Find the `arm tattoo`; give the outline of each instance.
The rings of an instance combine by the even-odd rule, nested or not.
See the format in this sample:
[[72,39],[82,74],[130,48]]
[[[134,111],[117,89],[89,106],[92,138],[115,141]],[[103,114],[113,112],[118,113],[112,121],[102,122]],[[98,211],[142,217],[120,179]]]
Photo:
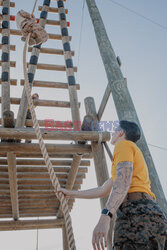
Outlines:
[[123,201],[128,191],[132,180],[133,168],[133,163],[131,162],[126,161],[124,162],[120,162],[117,166],[117,178],[115,182],[111,193],[106,204],[105,208],[107,208],[112,214],[116,214],[115,213]]

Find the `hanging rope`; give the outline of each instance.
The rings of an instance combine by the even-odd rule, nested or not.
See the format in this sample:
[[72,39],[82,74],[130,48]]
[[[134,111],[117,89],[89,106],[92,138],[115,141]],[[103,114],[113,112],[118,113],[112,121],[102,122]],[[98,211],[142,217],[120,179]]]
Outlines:
[[[37,138],[39,141],[40,148],[46,165],[48,170],[49,175],[53,186],[54,187],[54,191],[58,199],[60,200],[61,206],[62,211],[63,211],[66,229],[69,247],[69,249],[74,250],[76,250],[75,242],[73,232],[71,218],[69,212],[67,200],[65,198],[64,194],[62,193],[58,195],[57,190],[57,188],[60,188],[60,185],[55,173],[50,159],[43,139],[40,130],[37,118],[36,117],[35,111],[33,107],[33,101],[31,95],[31,90],[28,78],[27,68],[26,59],[26,54],[29,41],[31,36],[32,36],[33,28],[31,28],[27,36],[24,47],[23,56],[23,64],[25,83],[25,88],[31,113],[34,126]],[[33,11],[31,17],[33,17],[34,12],[37,1],[36,0],[34,6]]]

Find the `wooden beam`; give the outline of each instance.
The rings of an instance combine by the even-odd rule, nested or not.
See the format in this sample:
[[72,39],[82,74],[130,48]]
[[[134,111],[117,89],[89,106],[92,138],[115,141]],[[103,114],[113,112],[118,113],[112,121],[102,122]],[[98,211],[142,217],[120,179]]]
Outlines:
[[[16,165],[18,166],[22,165],[27,166],[31,166],[32,164],[34,168],[34,166],[45,166],[45,164],[44,160],[34,159],[17,159],[16,161]],[[66,166],[71,166],[73,162],[73,160],[51,160],[53,166],[63,166],[68,167]],[[83,160],[80,162],[80,166],[90,166],[90,161],[88,160]],[[7,159],[4,159],[0,158],[0,168],[1,170],[1,165],[7,165],[8,163],[7,164]],[[38,171],[38,170],[39,167],[37,168],[35,168],[34,171]],[[17,169],[18,173],[19,171],[19,166]],[[45,167],[43,168],[46,169],[47,172],[47,169]],[[63,171],[63,168],[60,168],[60,170],[62,169]],[[40,170],[40,171],[44,172],[41,170]],[[58,167],[57,169],[59,169]]]
[[111,93],[111,89],[110,88],[108,84],[104,94],[102,101],[99,108],[97,116],[98,116],[98,120],[100,121],[104,112],[106,106]]
[[10,221],[1,221],[0,224],[0,231],[17,230],[25,230],[42,229],[58,228],[62,228],[64,224],[64,220],[62,219],[52,219],[48,220],[49,219],[45,220],[28,220]]
[[[105,181],[109,179],[109,176],[107,164],[103,146],[103,143],[91,142],[91,146],[93,154],[94,163],[96,174],[97,182],[98,186],[102,186],[103,185]],[[88,97],[84,99],[85,103],[86,114],[93,117],[95,121],[98,121],[95,104],[94,100],[92,97]],[[111,220],[109,233],[108,234],[108,249],[112,249],[112,245],[113,229],[113,220]],[[106,197],[100,199],[101,207],[101,209],[103,209],[107,201],[108,197]],[[97,126],[96,129],[98,129]]]
[[[32,158],[30,159],[35,158],[43,158],[41,151],[40,153],[36,153],[34,152],[30,154],[27,152],[25,153],[16,153],[16,157],[19,158],[28,158],[26,159]],[[50,151],[49,156],[51,159],[54,158],[62,158],[60,159],[64,158],[62,159],[67,158],[72,158],[73,160],[73,156],[75,155],[75,153],[67,154],[61,154],[61,155],[54,152],[55,153],[51,152]],[[93,155],[92,157],[92,153],[84,153],[83,157],[81,158],[88,159],[92,159]],[[7,153],[8,152],[0,152],[0,157],[6,157]]]
[[[48,12],[54,13],[58,13],[58,8],[50,7],[49,6]],[[38,9],[40,12],[42,10],[42,6],[39,6]],[[65,8],[65,13],[68,14],[68,10],[66,9]]]
[[8,161],[8,171],[9,175],[10,191],[11,196],[12,210],[14,220],[18,220],[19,218],[19,214],[18,197],[18,190],[17,183],[16,166],[16,155],[13,153],[7,153]]
[[[49,48],[43,47],[41,48],[40,49],[40,53],[48,54],[63,55],[64,55],[64,50],[60,49]],[[33,47],[29,47],[28,50],[28,52],[32,52]],[[71,55],[74,56],[74,51],[71,51]]]
[[[76,154],[73,159],[73,163],[70,170],[66,185],[66,189],[72,190],[75,182],[76,182],[77,179],[76,179],[78,175],[78,168],[80,164],[82,157],[82,155],[78,155]],[[61,206],[59,206],[59,209],[57,214],[57,218],[61,218],[63,215],[62,211],[61,210]]]
[[[55,154],[56,151],[56,154],[64,154],[64,152],[67,154],[76,153],[80,154],[85,153],[90,153],[91,151],[91,146],[89,145],[78,145],[70,144],[72,145],[64,144],[46,144],[46,148],[49,153],[51,153],[51,152]],[[41,151],[38,143],[31,143],[27,144],[13,143],[12,144],[8,143],[0,143],[0,152],[7,152],[24,153],[28,152],[30,154],[34,152],[36,153],[40,153]]]
[[[60,140],[87,141],[98,141],[99,139],[99,132],[95,131],[65,131],[67,130],[71,130],[71,128],[67,128],[66,130],[62,131],[54,131],[54,128],[46,128],[44,129],[40,129],[43,139],[52,140]],[[36,134],[34,129],[32,128],[0,128],[0,137],[3,138],[22,139],[36,139]],[[102,142],[106,141],[110,141],[111,137],[109,132],[101,132],[101,134]],[[50,130],[52,131],[47,131]]]
[[[15,51],[16,50],[16,46],[14,45],[10,45],[10,49],[11,51]],[[2,49],[4,45],[0,44],[0,49]]]
[[[33,87],[42,87],[53,88],[68,89],[68,83],[59,82],[43,81],[39,80],[39,81],[37,80],[33,82]],[[23,79],[20,81],[20,83],[23,87],[25,83],[25,81]],[[80,89],[80,85],[78,84],[76,84],[76,89],[78,90]]]
[[[69,108],[70,108],[70,102],[62,101],[46,100],[39,100],[37,105],[36,103],[36,106],[54,107]],[[12,104],[14,104],[19,105],[21,101],[21,99],[19,98],[10,98],[11,105]],[[1,96],[0,98],[0,104],[1,102]]]
[[[38,63],[37,65],[37,69],[43,70],[47,70],[60,71],[66,71],[66,67],[62,65],[60,65],[46,64]],[[77,67],[74,67],[74,72],[77,72]],[[29,66],[28,62],[27,64],[27,68]]]
[[[10,67],[16,67],[16,62],[14,61],[10,61]],[[0,61],[0,65],[1,67],[3,63],[1,62],[3,61]]]
[[[62,36],[59,34],[54,34],[48,33],[48,35],[49,39],[58,40],[62,40]],[[12,29],[10,29],[10,35],[15,35],[22,36],[22,34],[20,30]],[[0,30],[0,33],[2,33],[2,27]],[[70,35],[69,37],[70,41],[72,38]]]
[[[10,85],[17,85],[17,79],[10,79]],[[0,78],[0,84],[2,84],[2,80]]]
[[[13,8],[15,7],[15,2],[10,2],[10,7]],[[2,0],[0,3],[0,6],[3,6]]]

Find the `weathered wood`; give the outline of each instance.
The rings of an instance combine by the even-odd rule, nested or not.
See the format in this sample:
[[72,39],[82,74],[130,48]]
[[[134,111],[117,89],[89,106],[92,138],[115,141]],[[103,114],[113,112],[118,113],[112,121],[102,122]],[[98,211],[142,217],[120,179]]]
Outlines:
[[[73,163],[70,170],[67,181],[66,185],[66,189],[68,189],[72,190],[75,182],[76,182],[79,172],[78,174],[78,168],[80,164],[82,157],[82,155],[75,155],[73,159]],[[61,208],[60,206],[57,214],[57,218],[61,218],[63,215],[62,210],[61,212]]]
[[9,175],[10,189],[11,199],[12,207],[12,211],[14,220],[18,220],[19,218],[19,214],[18,197],[18,190],[17,183],[16,166],[16,158],[15,154],[11,153],[9,153],[7,154],[8,158],[8,171]]
[[0,66],[2,66],[2,70],[1,77],[2,81],[1,86],[1,95],[2,103],[1,108],[2,120],[3,122],[3,113],[6,111],[10,111],[10,67],[13,67],[13,62],[10,62],[10,0],[6,0],[2,2],[3,8],[7,8],[8,9],[8,13],[6,13],[2,14],[2,22],[7,23],[8,23],[8,28],[3,28],[2,31],[2,40],[5,36],[8,40],[8,42],[2,46],[2,57],[0,62]]
[[[68,89],[68,83],[59,82],[43,81],[39,80],[38,82],[37,80],[33,82],[33,87],[42,87],[53,88]],[[24,80],[21,80],[20,83],[22,86],[26,83],[25,82]],[[78,90],[80,89],[80,85],[78,84],[76,84],[76,89]]]
[[[16,67],[16,62],[14,61],[10,61],[9,67]],[[0,61],[0,66],[4,67],[3,66],[3,62],[1,61]],[[5,69],[6,71],[6,68]]]
[[[17,166],[21,165],[25,165],[25,167],[21,167],[24,169],[25,168],[26,170],[26,166],[30,165],[30,166],[33,165],[34,173],[36,170],[37,172],[39,167],[34,167],[40,165],[41,168],[42,169],[46,169],[45,167],[43,168],[41,166],[45,166],[45,164],[44,160],[32,159],[17,159],[16,162]],[[73,162],[72,160],[51,160],[53,166],[71,166]],[[80,162],[80,166],[90,166],[90,161],[88,160],[83,160]],[[2,172],[1,167],[2,167],[1,165],[7,165],[7,159],[4,159],[0,158],[0,168],[0,172]],[[62,167],[56,169],[61,170],[66,169],[66,168],[60,168]],[[17,171],[20,171],[18,166]],[[6,168],[5,166],[3,167]],[[43,170],[39,170],[41,171]]]
[[[10,85],[17,85],[17,79],[10,79]],[[0,77],[0,79],[0,85],[2,82]]]
[[[49,39],[58,40],[62,40],[62,36],[59,34],[54,34],[48,33],[48,35]],[[15,35],[22,36],[21,31],[19,30],[14,29],[10,29],[10,35]],[[0,27],[0,33],[2,33],[2,29]],[[69,36],[69,40],[73,39],[71,38],[73,37]]]
[[48,220],[44,219],[46,220],[28,220],[10,221],[1,221],[0,224],[0,231],[15,230],[26,230],[41,229],[58,228],[60,228],[64,226],[64,220],[62,219],[52,219]]
[[[54,128],[49,129],[45,128],[46,129],[40,129],[43,139],[52,140],[70,140],[76,141],[80,140],[85,141],[98,141],[99,139],[99,132],[93,131],[52,131]],[[9,138],[16,139],[14,138],[21,139],[36,139],[36,134],[34,129],[32,128],[19,128],[21,129],[16,128],[10,129],[12,128],[0,128],[0,137],[3,138]],[[102,139],[102,141],[110,141],[110,133],[108,132],[103,132],[101,133]],[[66,130],[70,130],[73,128],[66,128]],[[47,130],[52,130],[50,131]]]
[[104,112],[106,106],[111,93],[111,91],[109,86],[108,84],[104,94],[102,101],[99,108],[97,116],[98,116],[98,120],[100,121]]
[[93,24],[96,36],[97,41],[106,72],[110,88],[113,98],[117,112],[119,120],[125,120],[132,121],[138,124],[142,134],[141,138],[137,143],[143,154],[148,168],[151,181],[151,188],[153,192],[156,196],[158,204],[167,212],[167,202],[159,179],[152,157],[150,152],[142,129],[139,120],[131,97],[126,83],[120,68],[118,64],[117,59],[108,36],[103,22],[95,1],[96,0],[86,0],[89,11]]
[[[47,64],[38,63],[37,65],[37,69],[46,70],[61,71],[66,71],[66,67],[62,65]],[[74,72],[77,72],[77,67],[74,67]],[[29,64],[27,62],[27,68]],[[1,66],[1,61],[0,64]]]
[[[22,190],[23,192],[23,190],[26,191],[26,190],[28,191],[32,190],[30,191],[35,191],[33,190],[37,191],[42,190],[40,191],[46,190],[50,190],[54,191],[53,186],[51,185],[43,185],[45,184],[41,185],[22,185],[20,184],[18,188],[18,191]],[[3,184],[0,184],[0,189],[4,191],[5,190],[10,190],[10,188],[9,184],[5,184],[3,182],[6,182],[6,183],[10,181],[4,181],[2,182],[2,179],[1,181]],[[82,186],[79,184],[74,184],[74,190],[75,188],[78,189]],[[66,182],[66,181],[65,179],[61,184],[63,185],[61,186],[65,188]]]
[[[70,102],[62,101],[46,100],[40,100],[39,99],[38,104],[35,105],[38,106],[53,107],[69,108],[70,108]],[[20,105],[19,104],[21,103],[21,99],[19,98],[10,98],[11,105],[12,104]],[[2,99],[0,96],[0,104]]]
[[[14,45],[10,45],[10,50],[15,51],[16,50],[16,46]],[[0,44],[0,49],[3,49],[3,46],[5,45]]]
[[[96,175],[98,187],[103,185],[105,181],[109,179],[109,175],[107,165],[106,159],[104,151],[103,144],[102,143],[92,142],[91,143],[91,147],[92,149],[94,162]],[[88,97],[84,99],[85,103],[86,114],[92,116],[96,122],[97,121],[98,121],[95,104],[94,100],[92,97]],[[109,233],[108,234],[108,250],[110,250],[112,249],[112,245],[113,227],[113,220],[111,220]],[[103,209],[107,201],[108,197],[106,197],[100,199],[101,207],[101,209]]]
[[[58,8],[50,7],[49,6],[48,12],[54,13],[58,13]],[[40,12],[42,10],[42,6],[39,6],[38,9]],[[66,9],[65,8],[65,13],[68,14],[68,10]]]
[[[16,157],[19,158],[28,158],[26,159],[32,158],[30,159],[35,158],[43,158],[42,153],[41,155],[41,151],[40,153],[31,152],[33,153],[29,153],[25,152],[27,153],[16,153]],[[52,158],[74,158],[72,157],[76,154],[75,153],[67,154],[58,154],[54,152],[49,152],[49,157]],[[83,157],[81,158],[88,159],[92,159],[92,154],[91,152],[89,153],[84,153]],[[0,152],[0,157],[6,157],[7,153],[5,152]]]
[[[50,152],[58,154],[64,154],[64,152],[69,153],[79,153],[77,154],[87,153],[91,152],[91,146],[89,145],[79,145],[73,144],[69,145],[65,144],[46,144],[46,148],[48,152]],[[25,144],[11,143],[13,144],[7,143],[0,143],[0,151],[3,152],[18,152],[22,153],[29,152],[29,154],[33,153],[33,152],[37,153],[41,152],[40,149],[39,144],[37,143]]]
[[[50,48],[49,48],[44,47],[40,48],[40,53],[48,54],[63,55],[64,55],[64,51],[62,49],[58,49]],[[28,50],[28,52],[32,52],[33,47],[29,47]],[[71,51],[72,56],[74,56],[74,51]]]
[[[33,173],[18,173],[17,175],[18,181],[22,181],[21,182],[25,180],[25,185],[27,180],[28,182],[29,180],[33,181],[36,180],[37,182],[35,183],[38,183],[38,181],[44,182],[43,181],[50,183],[50,180],[49,175],[46,171],[46,173],[39,173],[41,172],[35,173],[35,172]],[[69,182],[71,176],[70,173],[63,173],[59,172],[61,173],[56,173],[57,178],[61,180],[62,179],[67,179],[67,182]],[[85,173],[78,173],[76,174],[77,180],[81,181],[80,180],[81,178],[85,178],[86,177]],[[0,178],[8,178],[8,175],[4,173],[0,173]]]

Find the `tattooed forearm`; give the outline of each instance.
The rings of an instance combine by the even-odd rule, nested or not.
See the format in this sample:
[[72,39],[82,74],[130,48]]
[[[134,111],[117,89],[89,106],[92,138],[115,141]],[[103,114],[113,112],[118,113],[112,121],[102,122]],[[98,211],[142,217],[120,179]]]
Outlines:
[[115,182],[111,193],[106,204],[105,208],[107,208],[112,214],[116,214],[115,213],[123,201],[129,189],[132,179],[133,167],[133,163],[131,162],[122,162],[117,165],[117,178]]

